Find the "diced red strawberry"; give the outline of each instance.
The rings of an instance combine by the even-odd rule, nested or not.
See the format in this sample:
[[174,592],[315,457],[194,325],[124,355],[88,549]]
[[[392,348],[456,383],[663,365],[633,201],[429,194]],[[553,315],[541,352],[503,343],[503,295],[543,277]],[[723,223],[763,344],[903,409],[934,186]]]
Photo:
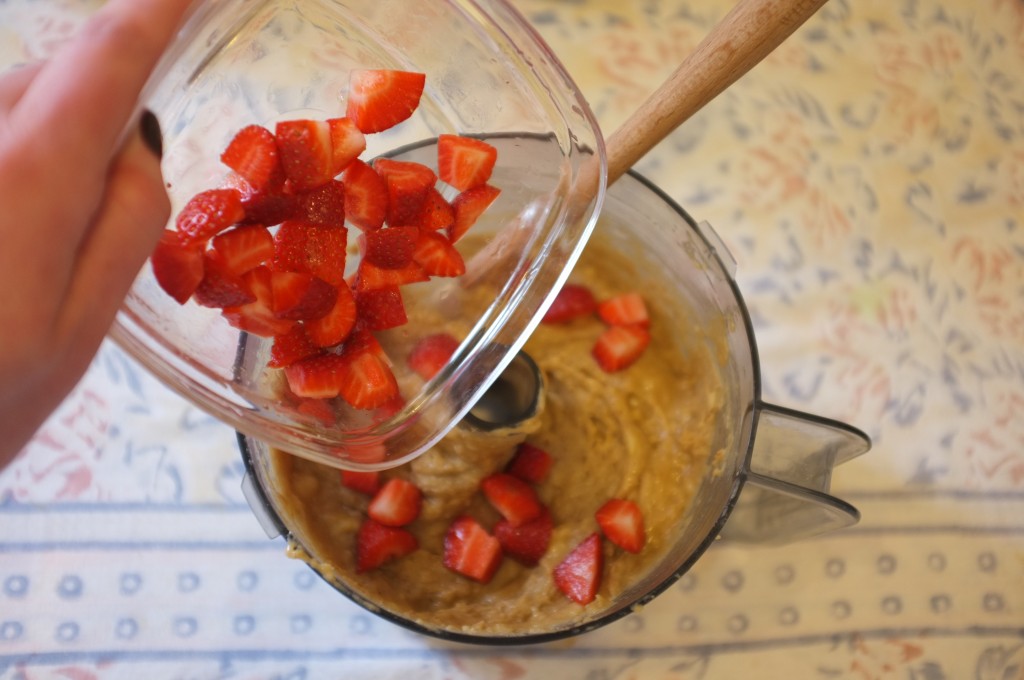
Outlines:
[[333,174],[336,176],[342,173],[348,165],[366,149],[366,140],[364,135],[352,120],[346,117],[328,119],[332,145]]
[[330,404],[325,400],[321,399],[299,399],[296,407],[296,411],[301,414],[315,418],[323,425],[330,426],[336,424],[336,415],[334,410]]
[[444,541],[443,564],[448,568],[462,575],[482,583],[490,582],[501,563],[502,555],[501,545],[497,539],[491,535],[472,517],[462,516],[454,520],[447,530]]
[[436,231],[449,228],[455,222],[455,213],[451,205],[435,187],[431,187],[427,192],[423,203],[420,212],[413,221],[415,225],[425,230]]
[[273,313],[272,308],[271,270],[265,266],[260,266],[243,275],[243,280],[256,298],[254,302],[239,306],[225,308],[222,314],[229,324],[238,329],[262,337],[273,337],[288,333],[296,322],[277,318]]
[[645,534],[643,516],[639,506],[631,500],[614,498],[608,501],[597,510],[595,517],[604,535],[614,544],[631,553],[639,553],[645,542]]
[[649,326],[650,321],[648,312],[644,298],[639,293],[625,293],[610,298],[599,303],[597,307],[597,313],[604,322],[610,325],[639,325],[645,327]]
[[364,231],[371,231],[381,228],[387,213],[388,194],[386,185],[383,179],[371,166],[357,158],[349,164],[343,175],[347,219],[358,228]]
[[581,605],[586,605],[594,600],[600,585],[603,567],[603,555],[600,535],[595,532],[578,544],[555,569],[553,574],[555,584],[567,597]]
[[490,179],[497,157],[497,149],[481,140],[450,134],[441,134],[438,138],[438,175],[442,181],[459,190],[464,191],[485,184]]
[[610,373],[625,369],[639,359],[650,342],[650,332],[642,326],[611,326],[600,335],[592,349],[592,353],[601,368],[606,372]]
[[506,472],[526,482],[533,484],[539,484],[545,479],[553,463],[553,459],[547,451],[527,442],[523,442],[517,448],[515,455],[506,468]]
[[535,566],[548,550],[553,529],[553,521],[549,511],[544,507],[540,516],[519,526],[515,526],[507,520],[499,520],[494,526],[494,535],[500,543],[504,554],[527,566]]
[[384,330],[401,326],[408,321],[401,293],[397,287],[386,287],[379,289],[359,292],[356,298],[357,311],[358,317],[368,330]]
[[430,380],[445,366],[459,345],[459,341],[448,333],[440,333],[423,337],[414,346],[410,353],[408,360],[409,366],[425,380]]
[[387,357],[386,353],[381,345],[374,335],[366,328],[357,324],[345,342],[343,350],[345,354],[353,354],[361,352],[369,352],[386,361]]
[[342,382],[346,379],[344,375],[346,360],[339,355],[323,353],[312,357],[295,362],[284,368],[288,386],[294,395],[301,397],[325,399],[337,397],[341,389]]
[[385,269],[399,269],[408,265],[412,260],[420,233],[419,228],[414,226],[391,226],[391,227],[366,233],[362,237],[365,247],[363,253],[364,259],[372,264]]
[[150,258],[154,276],[163,290],[180,304],[185,304],[191,297],[204,277],[204,253],[201,245],[185,245],[181,243],[177,232],[165,229]]
[[296,320],[318,319],[331,311],[337,298],[338,289],[325,281],[310,274],[299,272],[273,272],[271,283],[273,299],[272,309],[277,318]]
[[542,319],[543,323],[564,323],[593,314],[597,307],[597,300],[589,288],[578,284],[566,283],[559,292]]
[[305,220],[289,220],[279,226],[274,237],[275,252],[274,259],[274,269],[278,271],[289,271],[310,273],[335,286],[343,285],[347,254],[347,229],[339,226],[330,227],[313,223]]
[[442,233],[431,231],[420,231],[412,257],[428,276],[449,277],[455,277],[464,274],[466,270],[465,262],[461,254],[448,239]]
[[330,126],[325,120],[293,120],[276,123],[275,136],[283,170],[288,180],[298,192],[315,188],[327,182],[334,177],[333,152]]
[[356,535],[356,568],[358,572],[364,572],[378,568],[391,560],[399,558],[414,552],[419,546],[416,537],[405,529],[385,526],[371,519],[365,519]]
[[297,200],[302,214],[308,221],[325,226],[343,228],[345,223],[345,190],[343,184],[336,180],[331,180],[320,186],[298,195]]
[[300,324],[296,324],[289,332],[275,337],[271,349],[271,357],[267,365],[272,368],[283,368],[296,362],[316,355],[321,352],[320,348],[311,342],[304,327]]
[[210,253],[204,253],[204,276],[193,295],[193,299],[202,306],[217,308],[233,307],[250,303],[256,300],[255,296],[242,277],[228,270],[218,259],[211,257]]
[[353,351],[350,347],[346,347],[341,356],[344,362],[339,390],[339,395],[354,408],[364,410],[379,408],[394,399],[399,394],[397,382],[385,359],[373,351]]
[[374,495],[367,508],[367,514],[373,519],[382,524],[395,527],[404,526],[412,522],[419,516],[422,502],[422,494],[419,488],[412,483],[402,478],[392,477]]
[[250,125],[238,131],[221,156],[221,161],[241,176],[258,192],[266,189],[273,184],[282,181],[281,176],[283,172],[279,159],[278,149],[274,134],[270,130],[258,125]]
[[271,226],[276,225],[299,216],[302,210],[297,196],[278,190],[269,190],[261,192],[253,192],[243,198],[242,203],[245,215],[242,222]]
[[409,118],[418,106],[425,84],[425,74],[393,70],[353,70],[350,74],[346,114],[365,133],[373,133],[385,130]]
[[455,222],[447,231],[450,241],[455,244],[475,223],[500,194],[499,189],[489,184],[485,184],[460,193],[452,202],[455,215]]
[[396,287],[414,283],[429,281],[429,276],[418,263],[414,261],[399,269],[384,269],[364,260],[360,264],[357,273],[356,290],[360,292]]
[[306,255],[311,241],[312,224],[305,220],[295,219],[281,223],[274,235],[274,243],[275,251],[272,268],[276,271],[299,272],[309,272]]
[[347,488],[371,496],[375,494],[380,487],[380,471],[375,471],[340,470],[340,474],[341,484]]
[[268,229],[260,224],[239,226],[219,234],[212,239],[212,249],[215,258],[231,272],[240,275],[272,259],[274,254],[273,238]]
[[543,507],[532,487],[520,479],[508,473],[495,473],[483,479],[481,483],[481,489],[484,495],[493,507],[513,526],[517,527],[535,519],[541,514]]
[[337,297],[334,305],[328,313],[317,319],[312,319],[305,322],[305,329],[311,342],[318,347],[331,347],[344,341],[350,334],[357,318],[357,309],[355,299],[348,285],[343,283],[337,290]]
[[433,170],[419,163],[408,161],[401,161],[385,158],[379,158],[374,161],[373,169],[383,178],[387,191],[388,199],[386,221],[393,226],[406,226],[415,223],[422,209],[429,191],[435,185],[437,178]]
[[199,193],[186,204],[176,218],[176,225],[179,237],[183,244],[205,243],[208,239],[241,221],[245,216],[240,194],[235,188],[210,189]]

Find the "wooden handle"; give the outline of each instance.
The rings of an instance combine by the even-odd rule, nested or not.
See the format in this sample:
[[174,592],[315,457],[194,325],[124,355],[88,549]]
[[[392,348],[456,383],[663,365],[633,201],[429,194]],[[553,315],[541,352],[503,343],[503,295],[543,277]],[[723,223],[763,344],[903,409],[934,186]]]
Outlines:
[[615,181],[666,136],[758,63],[779,45],[824,4],[827,0],[742,0],[720,21],[674,72],[606,141],[608,161],[608,185]]

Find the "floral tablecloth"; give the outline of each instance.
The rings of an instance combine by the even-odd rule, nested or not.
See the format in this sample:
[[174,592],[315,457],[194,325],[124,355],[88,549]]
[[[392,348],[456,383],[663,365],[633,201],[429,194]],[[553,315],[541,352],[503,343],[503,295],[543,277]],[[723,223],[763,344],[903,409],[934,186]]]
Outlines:
[[[1024,678],[1024,3],[1018,0],[832,0],[778,51],[670,137],[637,167],[695,216],[714,225],[739,263],[739,283],[755,320],[767,400],[850,422],[873,436],[873,451],[837,470],[832,490],[861,508],[861,524],[836,534],[786,547],[714,546],[693,570],[647,608],[597,632],[556,645],[498,649],[439,643],[388,624],[338,596],[300,563],[286,559],[282,540],[267,540],[239,491],[243,470],[231,431],[169,392],[112,345],[105,344],[85,378],[15,463],[0,475],[0,679],[175,678],[675,678],[834,678],[921,680],[1010,680]],[[731,4],[726,0],[518,0],[516,4],[564,60],[608,133],[666,76]],[[0,0],[0,67],[30,59],[67,37],[95,1]]]

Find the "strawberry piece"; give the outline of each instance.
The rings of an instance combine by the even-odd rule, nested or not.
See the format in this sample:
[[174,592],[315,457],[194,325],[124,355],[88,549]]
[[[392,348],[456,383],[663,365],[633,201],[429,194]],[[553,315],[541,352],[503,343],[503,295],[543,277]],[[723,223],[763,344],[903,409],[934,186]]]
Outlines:
[[231,272],[207,251],[204,255],[204,276],[193,295],[193,299],[202,306],[217,308],[233,307],[250,303],[257,299],[242,277]]
[[258,125],[250,125],[238,131],[221,156],[221,161],[245,179],[255,191],[262,191],[273,184],[283,182],[283,171],[280,163],[277,145],[274,134],[270,130]]
[[189,246],[181,243],[177,232],[165,229],[150,258],[154,276],[162,289],[180,304],[185,304],[193,294],[204,277],[204,255],[202,247],[197,245]]
[[347,229],[343,227],[329,227],[304,220],[289,220],[279,226],[274,237],[274,270],[309,273],[335,286],[341,286],[344,282],[344,276],[347,254]]
[[576,546],[555,569],[553,574],[555,584],[567,597],[581,605],[586,605],[594,600],[600,585],[603,566],[603,555],[600,535],[594,532]]
[[492,173],[497,157],[497,150],[489,144],[477,139],[449,134],[441,134],[438,138],[438,175],[442,181],[461,191],[468,190],[487,183]]
[[372,497],[381,488],[380,471],[375,471],[340,470],[340,476],[341,484],[345,487]]
[[331,180],[321,186],[298,195],[297,202],[302,215],[310,222],[326,226],[343,228],[346,216],[345,211],[345,190],[343,184],[336,180]]
[[614,498],[608,501],[597,510],[595,517],[603,533],[612,543],[629,552],[634,553],[639,553],[645,543],[645,533],[642,513],[638,505],[630,500]]
[[344,348],[344,354],[353,354],[361,352],[368,352],[375,355],[383,360],[387,361],[387,355],[377,339],[367,328],[357,325],[352,331],[345,343]]
[[296,323],[294,321],[279,319],[273,314],[272,307],[271,270],[265,266],[260,266],[243,275],[243,280],[256,298],[254,302],[238,306],[225,308],[222,314],[229,324],[238,329],[262,337],[273,337],[288,333]]
[[357,319],[357,309],[355,299],[350,289],[345,283],[337,288],[335,303],[331,310],[318,319],[307,320],[304,325],[307,334],[311,342],[317,347],[331,347],[344,341],[350,334]]
[[366,233],[362,237],[365,244],[363,256],[366,261],[376,266],[387,269],[399,269],[408,265],[413,260],[413,253],[416,248],[420,232],[419,228],[414,226],[396,227],[392,226],[386,229],[382,229]]
[[356,568],[358,572],[363,572],[377,568],[394,559],[400,558],[413,552],[419,547],[417,538],[405,529],[385,526],[371,519],[367,519],[362,524],[356,536]]
[[354,408],[364,410],[379,408],[399,395],[397,382],[391,370],[383,357],[374,351],[368,350],[355,350],[347,345],[341,357],[343,362],[339,385],[339,395]]
[[337,298],[337,288],[313,275],[299,272],[273,272],[271,279],[272,299],[272,309],[277,318],[296,320],[318,319],[332,310]]
[[519,526],[515,526],[507,520],[499,520],[494,527],[494,535],[501,545],[504,554],[527,566],[535,566],[548,550],[553,529],[553,521],[549,511],[545,507],[538,518]]
[[643,297],[637,293],[624,293],[603,301],[597,305],[598,316],[606,323],[610,325],[639,325],[647,328],[650,322],[647,308]]
[[450,241],[455,244],[475,223],[478,219],[500,194],[501,190],[488,184],[484,184],[460,193],[452,202],[455,215],[455,221],[447,231]]
[[314,120],[293,120],[276,123],[275,134],[281,162],[285,175],[296,191],[306,191],[324,184],[334,177],[333,152],[330,126],[326,121]]
[[459,345],[459,341],[448,333],[441,333],[422,337],[411,350],[408,360],[409,367],[426,380],[430,380],[445,366]]
[[245,215],[242,222],[265,225],[276,225],[299,216],[301,209],[298,197],[278,190],[269,190],[260,192],[252,192],[243,198],[242,203]]
[[241,275],[272,259],[274,254],[273,238],[268,229],[261,225],[252,224],[240,226],[221,233],[214,237],[211,242],[213,255],[230,272]]
[[418,517],[421,509],[422,499],[422,494],[419,488],[407,480],[395,477],[388,480],[372,498],[367,508],[367,514],[376,521],[386,526],[398,527],[407,525]]
[[550,324],[557,323],[563,323],[587,316],[593,313],[597,307],[597,302],[592,292],[585,286],[567,283],[561,289],[543,317],[542,322]]
[[326,401],[322,399],[300,399],[295,409],[298,413],[315,418],[322,424],[326,426],[330,426],[336,424],[335,412],[331,405]]
[[208,190],[198,193],[186,204],[176,218],[176,225],[180,240],[186,245],[205,242],[210,238],[241,221],[245,216],[241,195],[238,190],[230,188]]
[[414,224],[422,209],[430,189],[434,187],[437,180],[436,174],[428,167],[419,163],[408,161],[401,161],[385,158],[379,158],[374,161],[373,169],[383,178],[387,191],[388,199],[386,219],[391,226],[402,226]]
[[428,276],[455,277],[464,274],[466,270],[466,265],[461,254],[443,234],[431,231],[420,231],[412,258],[423,270]]
[[523,442],[517,448],[515,455],[506,468],[506,472],[528,483],[539,484],[544,480],[553,464],[553,459],[547,451],[527,442]]
[[386,216],[388,197],[386,184],[379,174],[368,164],[356,158],[349,164],[343,175],[347,219],[358,228],[364,231],[371,231],[381,228]]
[[366,291],[360,291],[356,298],[357,311],[358,317],[368,330],[385,330],[403,325],[408,321],[400,290],[394,286]]
[[357,273],[356,287],[357,291],[362,292],[396,287],[413,283],[429,281],[429,276],[418,263],[414,261],[399,269],[388,269],[377,266],[363,259],[360,263]]
[[412,222],[422,230],[437,231],[447,229],[453,225],[455,220],[455,215],[453,207],[435,187],[431,187],[427,192],[420,212]]
[[285,375],[289,388],[295,396],[319,399],[333,398],[338,396],[344,379],[343,374],[345,370],[345,359],[339,355],[323,353],[318,355],[295,362],[284,368]]
[[622,370],[633,364],[643,353],[650,341],[650,333],[643,326],[612,326],[608,328],[599,336],[592,349],[592,353],[601,368],[606,372],[610,373]]
[[271,349],[271,357],[267,365],[272,368],[283,368],[296,362],[319,354],[321,350],[311,341],[302,325],[296,324],[286,333],[275,337]]
[[346,114],[363,133],[373,133],[385,130],[409,118],[418,106],[425,84],[425,74],[392,70],[352,70],[350,75]]
[[301,272],[309,273],[309,266],[307,260],[307,254],[311,247],[312,234],[314,226],[306,220],[295,219],[281,223],[274,235],[274,242],[275,252],[273,262],[274,271]]
[[328,119],[332,148],[333,175],[340,175],[349,164],[366,150],[366,140],[364,135],[352,120],[346,117]]
[[462,516],[455,519],[446,532],[444,539],[443,564],[448,568],[460,574],[485,584],[490,582],[501,563],[502,551],[500,542],[486,531],[476,520],[467,516]]
[[490,503],[512,526],[517,527],[535,519],[542,513],[543,507],[532,487],[520,479],[508,473],[495,473],[483,479],[481,483],[481,489],[484,495]]

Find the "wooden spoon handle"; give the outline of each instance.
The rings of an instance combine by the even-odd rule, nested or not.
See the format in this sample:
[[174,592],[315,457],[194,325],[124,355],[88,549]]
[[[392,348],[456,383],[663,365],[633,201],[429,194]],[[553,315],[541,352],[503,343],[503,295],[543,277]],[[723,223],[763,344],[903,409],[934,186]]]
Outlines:
[[608,164],[608,184],[612,184],[660,141],[764,58],[821,7],[828,0],[740,0],[736,6],[720,21],[673,73],[606,141]]

